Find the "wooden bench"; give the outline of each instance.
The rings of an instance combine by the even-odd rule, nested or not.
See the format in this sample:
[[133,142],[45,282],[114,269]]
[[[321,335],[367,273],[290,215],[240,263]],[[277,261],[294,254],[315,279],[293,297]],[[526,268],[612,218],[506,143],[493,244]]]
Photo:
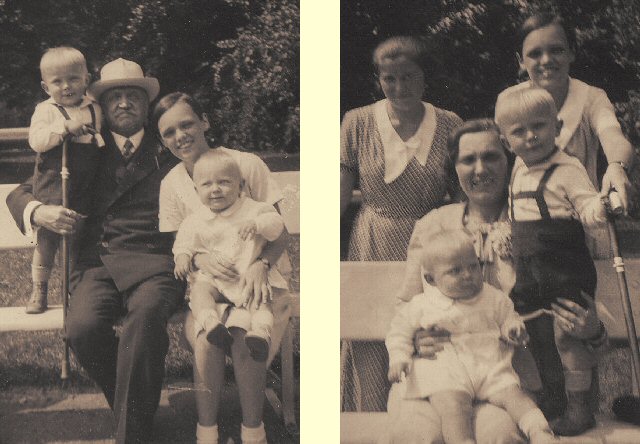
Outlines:
[[[293,324],[293,318],[299,318],[299,292],[291,292],[290,304],[291,308],[291,318],[287,327],[280,346],[281,374],[280,378],[281,392],[279,397],[273,388],[268,388],[266,395],[269,402],[277,414],[283,418],[287,430],[293,435],[298,434],[298,428],[295,416],[295,392],[293,346],[294,329]],[[31,331],[63,329],[62,305],[50,306],[48,310],[41,314],[26,314],[24,306],[18,307],[0,307],[0,332],[15,331]],[[300,231],[299,214],[299,171],[287,171],[272,173],[273,177],[280,186],[284,197],[279,206],[288,231],[293,235],[299,235]],[[18,184],[0,184],[0,250],[27,248],[34,248],[33,242],[19,231],[6,205],[6,197]],[[170,319],[169,323],[181,323],[184,319],[184,312],[178,312]]]
[[[404,262],[341,262],[340,291],[340,337],[346,340],[383,340],[394,313],[395,295],[403,278],[404,270]],[[389,427],[387,414],[383,412],[341,412],[341,443],[357,444],[375,443],[385,434]],[[608,443],[625,444],[640,443],[640,428],[614,420],[608,417],[598,416],[597,427],[578,437],[560,439],[558,443],[587,444],[601,444]],[[616,305],[620,305],[616,286],[614,273],[607,261],[598,261],[598,300],[615,294]],[[632,261],[632,276],[640,276],[640,261]],[[638,300],[638,283],[632,291],[632,298]],[[620,313],[618,325],[624,319]],[[624,333],[624,325],[617,328]],[[629,263],[626,268],[629,274]],[[613,324],[607,327],[613,329]]]

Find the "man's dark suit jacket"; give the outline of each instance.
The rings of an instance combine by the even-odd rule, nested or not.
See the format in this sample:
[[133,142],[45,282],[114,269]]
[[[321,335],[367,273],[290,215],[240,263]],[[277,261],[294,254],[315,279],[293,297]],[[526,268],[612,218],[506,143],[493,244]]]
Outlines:
[[[93,208],[78,243],[78,259],[76,269],[71,271],[73,280],[85,269],[102,265],[106,267],[119,290],[124,291],[154,275],[173,272],[173,261],[171,251],[174,236],[170,233],[161,233],[158,229],[159,191],[161,180],[179,161],[159,144],[150,131],[146,131],[143,141],[127,164],[116,145],[110,132],[105,132],[104,137],[106,144],[102,154],[102,159],[92,192],[94,197]],[[31,193],[31,181],[26,181],[7,196],[7,205],[18,226],[24,233],[23,213],[27,203],[35,199]]]

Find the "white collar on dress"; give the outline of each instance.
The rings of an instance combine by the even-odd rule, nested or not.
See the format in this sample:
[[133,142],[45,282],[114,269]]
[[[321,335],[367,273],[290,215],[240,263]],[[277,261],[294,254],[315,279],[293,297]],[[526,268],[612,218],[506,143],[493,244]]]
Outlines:
[[563,105],[558,114],[558,118],[564,122],[559,135],[556,139],[556,145],[562,150],[564,150],[578,127],[581,121],[584,109],[588,98],[589,86],[585,83],[576,79],[570,78],[567,96]]
[[415,157],[422,166],[426,165],[427,158],[433,141],[436,125],[435,109],[430,103],[422,102],[425,109],[424,117],[416,133],[406,142],[402,140],[393,127],[389,118],[387,111],[387,100],[384,99],[374,104],[374,113],[379,133],[381,137],[384,153],[385,169],[384,180],[387,184],[392,182],[402,174],[413,157]]

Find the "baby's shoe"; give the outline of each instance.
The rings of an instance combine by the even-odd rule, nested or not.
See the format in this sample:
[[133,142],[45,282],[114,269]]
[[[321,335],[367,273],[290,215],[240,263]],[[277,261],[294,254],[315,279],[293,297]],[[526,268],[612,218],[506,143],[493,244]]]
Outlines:
[[45,280],[41,282],[33,282],[33,287],[31,295],[25,310],[27,314],[37,314],[42,313],[46,310],[48,305],[47,302],[48,284]]
[[205,329],[206,337],[207,341],[221,348],[225,349],[229,347],[233,339],[232,338],[227,327],[216,319],[210,318],[210,322],[205,322]]
[[591,410],[589,400],[589,391],[567,391],[568,402],[567,407],[563,415],[559,418],[551,422],[551,427],[556,434],[562,436],[576,436],[595,426],[595,419]]
[[265,362],[268,358],[270,343],[270,336],[261,330],[250,330],[245,336],[245,343],[249,351],[252,358],[256,361],[261,362]]

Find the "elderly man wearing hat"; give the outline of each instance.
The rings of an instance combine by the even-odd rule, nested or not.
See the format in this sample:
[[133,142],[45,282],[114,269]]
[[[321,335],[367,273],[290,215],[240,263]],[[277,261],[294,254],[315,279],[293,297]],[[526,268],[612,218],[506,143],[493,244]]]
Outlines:
[[[93,190],[94,209],[87,220],[80,237],[77,261],[71,271],[71,304],[67,315],[66,332],[67,339],[79,362],[100,387],[114,413],[117,426],[116,443],[136,443],[151,439],[153,418],[158,406],[164,373],[164,362],[169,343],[166,327],[169,317],[180,305],[185,290],[173,277],[172,234],[158,232],[158,197],[161,179],[178,162],[171,154],[161,148],[151,131],[145,131],[149,102],[157,96],[160,87],[156,78],[144,77],[141,66],[128,60],[118,59],[105,65],[101,71],[101,79],[90,86],[89,93],[101,102],[108,128],[102,133],[107,144]],[[27,182],[14,190],[7,198],[7,203],[19,227],[28,233],[32,224],[63,234],[73,231],[76,222],[81,216],[73,211],[58,206],[44,205],[34,200],[31,191],[31,183]],[[117,338],[112,325],[122,317],[122,331]]]

